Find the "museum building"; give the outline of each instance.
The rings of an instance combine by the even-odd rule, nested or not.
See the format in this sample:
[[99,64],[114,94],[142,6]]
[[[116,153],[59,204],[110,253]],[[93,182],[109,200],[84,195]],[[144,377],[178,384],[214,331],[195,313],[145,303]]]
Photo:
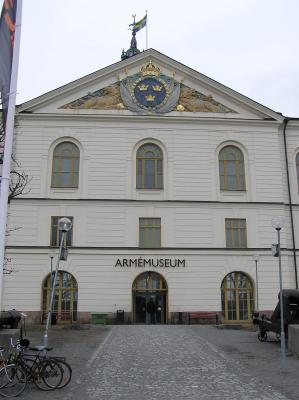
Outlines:
[[[26,312],[32,321],[38,323],[44,320],[49,306],[51,265],[55,269],[60,236],[57,219],[64,216],[71,219],[73,224],[65,239],[69,253],[66,261],[61,261],[55,288],[54,312],[59,322],[90,322],[92,314],[107,314],[111,323],[122,310],[125,323],[169,323],[186,322],[190,313],[214,313],[223,323],[249,323],[254,310],[271,311],[276,306],[279,287],[278,262],[271,252],[271,244],[277,242],[277,233],[271,224],[273,217],[284,216],[285,224],[281,231],[283,288],[297,288],[296,234],[298,239],[299,213],[299,120],[287,118],[153,49],[132,55],[124,52],[120,61],[25,103],[17,107],[14,150],[16,158],[31,179],[29,192],[12,200],[9,206],[9,226],[12,231],[8,238],[7,253],[15,272],[5,276],[4,301],[5,310],[13,308]],[[149,303],[153,305],[154,315],[148,308]]]

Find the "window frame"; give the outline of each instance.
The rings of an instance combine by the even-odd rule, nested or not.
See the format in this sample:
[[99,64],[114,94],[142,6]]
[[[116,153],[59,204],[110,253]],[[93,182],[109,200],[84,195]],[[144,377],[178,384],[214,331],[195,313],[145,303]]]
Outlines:
[[[237,192],[246,192],[246,182],[245,163],[243,151],[238,147],[232,144],[230,144],[221,148],[218,155],[218,161],[219,179],[220,191]],[[232,148],[241,156],[239,160],[237,155],[233,160],[223,157],[225,156],[225,152],[228,148]],[[235,174],[228,174],[227,172],[228,166],[228,162],[233,162],[234,166]],[[233,186],[230,186],[229,179],[230,176],[235,177],[237,183]],[[240,168],[242,170],[240,173]]]
[[[225,230],[226,248],[247,248],[247,222],[245,218],[225,218]],[[236,243],[235,244],[234,236],[234,232],[237,231],[238,238],[238,242]],[[238,226],[236,227],[233,226],[233,223],[235,223],[238,222]],[[240,226],[243,221],[244,223],[244,227]],[[242,238],[244,238],[244,243],[242,243]],[[244,234],[244,236],[242,236],[242,235],[242,230]],[[230,235],[228,235],[228,232],[230,232]],[[230,226],[227,225],[230,224]]]
[[[80,161],[80,150],[78,146],[73,141],[68,140],[59,143],[54,147],[53,152],[52,161],[51,184],[51,188],[56,189],[77,189],[79,186]],[[70,170],[66,172],[62,172],[68,174],[68,180],[72,184],[63,185],[61,182],[61,161],[66,159],[70,161]],[[73,147],[73,152],[76,148],[77,155],[72,155],[67,157],[62,155],[55,155],[55,152],[59,152],[59,147],[66,144],[71,144]],[[55,167],[57,161],[58,165],[57,171],[55,171]],[[77,169],[75,166],[76,160],[78,163]]]
[[[237,321],[245,323],[251,322],[251,315],[254,310],[254,304],[255,300],[254,295],[254,284],[251,278],[245,273],[241,271],[232,271],[226,275],[223,279],[221,286],[221,304],[222,312],[224,316],[224,320],[228,323],[233,323]],[[240,277],[245,280],[247,286],[239,286]],[[233,286],[228,286],[229,280],[235,283]],[[243,314],[247,314],[248,318],[239,318]],[[241,298],[241,294],[246,294],[246,297]],[[235,304],[235,309],[231,306]],[[246,304],[246,307],[243,306]]]
[[[141,217],[139,219],[139,247],[142,248],[161,248],[161,218],[151,217],[153,218]],[[147,240],[150,235],[151,233],[155,239],[150,243],[147,242]],[[144,243],[142,243],[142,230],[144,230]],[[157,245],[153,247],[153,242],[157,243]],[[155,225],[155,220],[157,223],[157,225]],[[143,226],[143,223],[145,223],[145,226]]]
[[[138,147],[136,154],[136,190],[164,190],[164,156],[163,151],[161,147],[155,143],[147,142]],[[145,162],[150,160],[154,162],[154,166],[153,171],[154,183],[153,187],[146,187],[146,181]],[[160,152],[161,156],[147,157],[138,155],[144,147],[145,148],[147,146],[153,146]],[[139,161],[141,161],[141,173],[139,173]],[[159,161],[161,165],[161,172],[159,172]],[[139,185],[139,176],[141,176],[141,182]],[[161,181],[159,185],[159,177],[161,177]],[[146,153],[146,149],[144,152]]]
[[[50,247],[56,248],[60,246],[61,235],[62,233],[59,229],[58,223],[59,219],[65,217],[63,216],[51,216],[50,233]],[[72,225],[70,230],[67,233],[64,238],[64,241],[63,246],[66,247],[72,247],[73,243],[73,229],[74,217],[67,216],[66,218],[70,219],[72,221]],[[54,244],[53,232],[54,234],[54,228],[56,228],[55,231],[56,242]],[[56,219],[56,221],[53,220]]]
[[[76,278],[70,273],[64,270],[60,270],[58,273],[54,291],[54,300],[53,309],[52,313],[57,316],[57,322],[64,322],[68,321],[71,322],[77,320],[78,306],[78,284]],[[42,319],[44,320],[47,318],[48,310],[50,302],[50,298],[55,272],[53,272],[51,278],[51,274],[48,274],[43,283],[42,290]],[[70,307],[69,311],[64,310],[65,306],[64,297],[65,293],[67,293],[67,298],[69,298],[70,303]],[[71,285],[63,286],[63,277],[66,275],[70,277],[69,281]],[[55,304],[57,304],[57,309],[55,309]],[[52,277],[52,282],[49,281]]]
[[[151,271],[147,271],[140,274],[136,277],[134,281],[132,286],[132,290],[136,292],[142,292],[151,291],[149,292],[158,291],[166,291],[168,290],[167,283],[164,277],[160,274],[156,272]],[[159,285],[155,285],[152,283],[159,281]],[[142,282],[146,283],[144,284],[146,285],[142,285]]]

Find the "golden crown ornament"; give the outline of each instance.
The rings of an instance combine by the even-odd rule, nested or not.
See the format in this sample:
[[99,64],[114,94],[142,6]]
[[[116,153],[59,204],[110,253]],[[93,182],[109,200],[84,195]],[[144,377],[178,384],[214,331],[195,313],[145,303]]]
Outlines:
[[148,63],[142,67],[140,71],[142,76],[158,76],[162,73],[161,72],[160,68],[154,65],[150,59],[149,63]]

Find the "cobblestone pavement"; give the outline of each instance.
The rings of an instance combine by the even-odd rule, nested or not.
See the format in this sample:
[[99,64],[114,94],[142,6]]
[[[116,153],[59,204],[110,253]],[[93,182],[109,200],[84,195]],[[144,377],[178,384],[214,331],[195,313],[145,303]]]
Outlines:
[[299,357],[289,355],[288,352],[284,369],[282,365],[280,342],[278,342],[274,333],[268,332],[268,340],[265,342],[260,342],[257,338],[257,332],[244,330],[222,329],[217,329],[211,326],[197,326],[192,327],[198,335],[207,340],[219,351],[232,362],[237,361],[237,365],[241,364],[242,368],[252,375],[259,383],[270,386],[278,392],[282,393],[288,398],[294,400],[298,400],[299,386],[299,377],[298,373],[299,367]]
[[[21,400],[63,400],[71,393],[70,399],[79,400],[88,400],[86,393],[86,387],[82,388],[80,384],[81,377],[84,373],[84,369],[87,362],[97,350],[99,346],[105,339],[110,331],[111,326],[90,326],[86,325],[81,329],[61,329],[57,325],[56,329],[51,329],[49,333],[49,344],[53,349],[50,354],[54,356],[65,356],[71,365],[73,371],[71,383],[63,389],[46,392],[38,390],[33,383],[29,383],[27,387],[20,397]],[[39,345],[43,344],[43,330],[28,330],[26,337],[30,339],[31,345]],[[81,389],[78,391],[78,386]]]
[[282,374],[279,369],[280,354],[278,342],[259,343],[254,332],[225,330],[219,330],[211,326],[186,325],[142,326],[113,326],[94,327],[87,331],[68,331],[54,332],[49,335],[58,354],[66,355],[73,367],[74,373],[71,384],[64,389],[51,392],[41,392],[33,388],[21,396],[26,400],[54,399],[75,400],[199,400],[219,399],[224,400],[297,400],[299,388],[298,370],[299,358],[289,357],[286,371]]
[[[88,366],[87,376],[82,378],[82,384],[87,390],[88,398],[92,400],[98,399],[107,400],[159,400],[194,399],[265,400],[284,400],[288,398],[271,388],[260,383],[257,379],[250,375],[242,365],[231,359],[198,334],[199,330],[188,326],[118,326],[113,328],[105,343],[94,356]],[[72,398],[72,394],[68,393],[67,399]]]

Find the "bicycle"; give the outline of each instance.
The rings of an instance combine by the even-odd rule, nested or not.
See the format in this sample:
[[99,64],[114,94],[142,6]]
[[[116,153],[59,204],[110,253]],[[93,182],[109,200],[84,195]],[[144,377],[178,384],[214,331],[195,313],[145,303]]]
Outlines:
[[27,383],[27,376],[25,371],[21,365],[7,363],[7,362],[3,354],[4,348],[0,346],[0,395],[4,397],[14,397],[18,396],[25,390]]
[[[58,364],[62,373],[62,377],[61,382],[57,384],[57,381],[54,379],[50,380],[48,376],[44,380],[46,384],[51,389],[45,388],[42,390],[51,390],[57,388],[61,389],[69,384],[71,380],[72,374],[72,369],[65,357],[52,357],[48,355],[48,352],[53,349],[43,346],[38,346],[30,347],[29,350],[38,352],[37,356],[32,354],[24,353],[24,351],[28,348],[30,344],[29,340],[23,337],[23,331],[26,333],[25,323],[27,314],[21,313],[22,317],[22,325],[20,329],[20,337],[18,341],[16,346],[13,345],[13,342],[11,338],[11,348],[16,352],[22,354],[23,360],[26,360],[26,364],[33,364],[33,359],[38,358],[40,362],[42,361],[44,362],[48,360],[48,364],[43,364],[46,365],[54,365]],[[51,374],[50,367],[48,366],[47,374],[50,375]],[[38,385],[41,382],[34,382]],[[52,374],[56,375],[53,371]],[[31,374],[28,370],[29,375]],[[56,373],[57,376],[57,370]]]
[[63,377],[61,382],[60,385],[57,386],[57,389],[61,389],[68,385],[70,383],[72,376],[72,369],[70,365],[66,360],[65,357],[50,357],[46,356],[46,358],[50,358],[52,360],[56,361],[63,371]]
[[[65,357],[51,356],[48,355],[48,352],[52,350],[52,348],[50,348],[42,346],[34,346],[29,348],[29,350],[33,351],[37,351],[41,360],[51,360],[55,362],[59,365],[63,372],[63,377],[61,382],[56,388],[60,389],[66,386],[70,383],[72,375],[72,369],[69,363],[67,362]],[[34,357],[34,355],[26,354],[25,353],[25,357],[29,356],[30,357]],[[44,352],[43,356],[41,353]]]
[[52,390],[58,387],[61,383],[63,378],[63,370],[55,360],[43,358],[40,354],[40,352],[46,349],[48,349],[43,346],[39,346],[41,347],[36,355],[23,354],[25,348],[22,344],[22,340],[18,341],[17,345],[14,345],[11,338],[11,346],[12,350],[9,356],[8,361],[20,367],[25,371],[28,382],[32,381],[39,389],[47,391]]

